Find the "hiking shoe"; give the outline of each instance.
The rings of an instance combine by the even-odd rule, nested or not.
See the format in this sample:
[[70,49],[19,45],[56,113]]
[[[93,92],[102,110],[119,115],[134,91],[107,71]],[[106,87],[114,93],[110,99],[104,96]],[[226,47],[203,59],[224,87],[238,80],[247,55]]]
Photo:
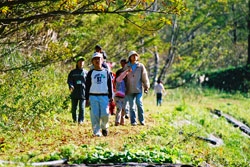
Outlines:
[[119,124],[119,122],[115,122],[115,126],[118,126]]
[[127,113],[125,116],[126,119],[129,119],[129,117]]
[[99,133],[95,134],[92,135],[95,137],[101,137],[101,134]]
[[106,130],[102,129],[102,134],[103,136],[107,136],[108,134],[108,130]]
[[143,127],[145,124],[144,122],[140,122],[140,123]]
[[130,124],[133,126],[136,126],[138,124],[135,122]]

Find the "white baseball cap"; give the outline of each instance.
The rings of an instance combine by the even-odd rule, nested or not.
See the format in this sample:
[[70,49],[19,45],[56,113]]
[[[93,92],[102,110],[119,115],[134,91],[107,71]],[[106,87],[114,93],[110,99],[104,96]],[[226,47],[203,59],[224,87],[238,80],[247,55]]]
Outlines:
[[92,61],[93,59],[93,58],[98,57],[103,58],[103,55],[101,53],[97,52],[96,52],[92,55]]

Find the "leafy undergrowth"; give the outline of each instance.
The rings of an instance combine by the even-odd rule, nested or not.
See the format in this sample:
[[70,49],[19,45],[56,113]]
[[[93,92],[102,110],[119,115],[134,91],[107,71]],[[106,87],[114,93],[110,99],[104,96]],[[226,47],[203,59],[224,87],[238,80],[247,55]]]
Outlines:
[[[250,138],[239,130],[227,122],[224,118],[218,117],[211,113],[209,109],[219,109],[245,122],[249,125],[250,121],[249,112],[249,100],[239,94],[233,95],[214,90],[210,90],[185,88],[183,89],[167,90],[168,92],[164,99],[163,105],[159,107],[155,107],[155,98],[152,92],[144,97],[144,103],[146,122],[146,126],[130,126],[128,119],[125,126],[114,126],[114,122],[115,116],[111,116],[110,122],[109,135],[106,137],[93,137],[91,127],[89,116],[89,108],[86,109],[84,125],[72,124],[69,109],[66,109],[64,112],[58,113],[43,114],[38,121],[39,125],[35,127],[29,126],[19,129],[15,129],[1,128],[0,147],[0,159],[5,160],[28,163],[55,160],[66,158],[69,164],[109,163],[132,162],[175,163],[191,164],[195,166],[208,164],[212,166],[249,166],[250,154]],[[219,142],[215,145],[201,139],[212,137],[216,137]]]

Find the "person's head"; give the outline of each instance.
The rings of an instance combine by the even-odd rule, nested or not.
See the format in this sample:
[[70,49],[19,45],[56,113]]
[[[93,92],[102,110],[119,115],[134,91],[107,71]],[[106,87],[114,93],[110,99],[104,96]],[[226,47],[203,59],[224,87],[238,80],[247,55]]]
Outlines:
[[84,64],[84,59],[81,55],[80,57],[77,57],[76,60],[76,67],[79,68],[83,68]]
[[120,60],[120,64],[122,68],[126,65],[127,61],[125,58],[123,58]]
[[103,59],[103,55],[101,53],[97,52],[95,52],[92,56],[92,57],[91,61],[94,67],[94,69],[101,69],[102,67]]
[[139,54],[135,51],[130,51],[128,57],[128,61],[132,63],[133,63],[139,60]]
[[162,82],[159,78],[157,81],[158,84],[162,83]]
[[100,45],[96,45],[95,48],[96,53],[97,52],[101,52],[102,48]]
[[97,52],[102,53],[104,61],[106,61],[107,57],[107,55],[105,51],[103,51],[101,46],[100,45],[96,45],[95,48],[95,52]]

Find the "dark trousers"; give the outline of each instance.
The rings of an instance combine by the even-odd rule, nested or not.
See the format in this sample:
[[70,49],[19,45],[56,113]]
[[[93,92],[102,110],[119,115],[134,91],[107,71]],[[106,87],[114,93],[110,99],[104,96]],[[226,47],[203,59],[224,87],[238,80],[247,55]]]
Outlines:
[[157,101],[156,105],[158,106],[161,106],[162,100],[162,93],[157,93],[156,96],[156,103]]
[[[71,114],[72,112],[72,118],[74,122],[78,122],[79,123],[84,121],[84,117],[85,105],[85,100],[83,99],[71,99],[72,105]],[[77,108],[79,108],[79,113],[77,116]]]

